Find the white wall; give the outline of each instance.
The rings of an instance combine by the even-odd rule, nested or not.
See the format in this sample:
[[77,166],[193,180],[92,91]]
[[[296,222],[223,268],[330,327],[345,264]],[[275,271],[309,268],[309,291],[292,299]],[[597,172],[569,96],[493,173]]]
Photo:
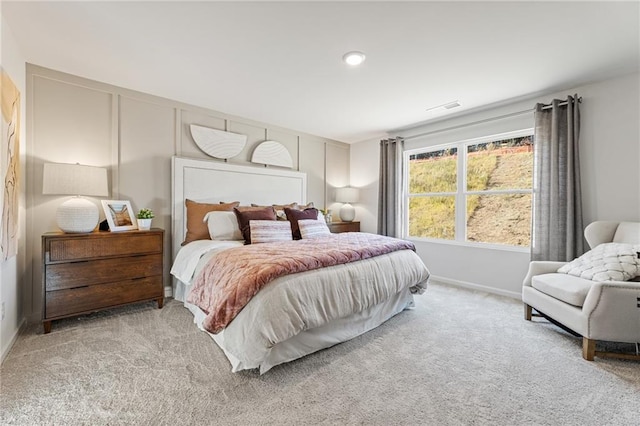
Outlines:
[[[467,124],[533,108],[536,102],[548,103],[552,98],[564,98],[575,93],[582,97],[581,112],[582,119],[580,149],[584,219],[585,225],[595,220],[625,220],[640,221],[640,98],[640,73],[632,74],[537,97],[505,104],[473,113],[401,131],[397,135],[408,138],[406,148],[433,145],[533,126],[533,114],[529,113],[476,125]],[[519,297],[523,278],[528,268],[529,252],[482,248],[453,243],[439,243],[416,241],[417,251],[436,279],[456,284],[485,289],[496,293]],[[373,140],[351,145],[351,181],[354,186],[363,186],[365,195],[357,208],[362,231],[375,232],[377,227],[379,140]],[[457,127],[462,127],[419,138],[409,138],[414,135]]]
[[[170,290],[169,270],[171,265],[171,155],[220,161],[205,155],[193,141],[189,129],[191,123],[248,135],[246,148],[236,157],[229,159],[229,163],[261,166],[250,163],[251,152],[264,139],[275,139],[286,146],[293,158],[294,168],[307,173],[307,201],[313,201],[318,208],[323,208],[334,187],[349,184],[349,146],[343,143],[302,133],[135,91],[29,64],[26,69],[29,104],[27,108],[27,123],[30,133],[27,143],[27,172],[29,183],[26,191],[27,249],[31,278],[24,297],[31,302],[25,314],[34,320],[39,319],[42,303],[41,234],[56,230],[55,211],[64,198],[42,194],[42,165],[47,162],[78,163],[109,168],[111,198],[131,201],[133,209],[150,208],[155,212],[153,226],[165,229],[165,289]],[[101,210],[100,200],[92,199]]]
[[361,232],[377,233],[377,218],[379,182],[379,167],[380,155],[379,140],[377,139],[351,145],[350,163],[350,169],[351,175],[350,180],[353,187],[360,188],[360,199],[359,203],[354,204],[356,211],[356,220],[361,221]]
[[[19,231],[18,254],[4,262],[0,261],[0,303],[4,304],[5,314],[0,324],[0,360],[4,359],[16,338],[24,317],[22,301],[23,295],[23,274],[25,266],[25,188],[25,175],[24,171],[25,159],[25,102],[25,61],[15,40],[11,29],[2,16],[0,32],[1,32],[1,65],[11,78],[21,94],[21,109],[20,144],[19,148],[20,156],[19,221]],[[4,193],[0,192],[0,205]]]

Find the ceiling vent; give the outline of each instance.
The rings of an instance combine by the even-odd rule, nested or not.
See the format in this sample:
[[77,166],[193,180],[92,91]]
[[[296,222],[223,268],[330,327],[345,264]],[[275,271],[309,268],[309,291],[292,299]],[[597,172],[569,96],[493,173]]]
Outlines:
[[444,109],[448,110],[462,106],[461,105],[458,100],[454,101],[453,101],[442,104],[437,106],[431,107],[426,109],[426,112],[434,111],[440,109]]

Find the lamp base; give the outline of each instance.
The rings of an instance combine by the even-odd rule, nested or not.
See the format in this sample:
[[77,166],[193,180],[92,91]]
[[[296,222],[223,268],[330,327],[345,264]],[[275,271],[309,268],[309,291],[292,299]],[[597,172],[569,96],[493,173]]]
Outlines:
[[340,219],[344,222],[350,222],[354,220],[355,218],[355,209],[351,204],[347,203],[345,203],[341,208],[339,212]]
[[94,231],[99,219],[99,211],[96,205],[87,199],[80,197],[73,197],[60,205],[56,212],[56,219],[58,227],[64,232],[69,233],[88,233]]

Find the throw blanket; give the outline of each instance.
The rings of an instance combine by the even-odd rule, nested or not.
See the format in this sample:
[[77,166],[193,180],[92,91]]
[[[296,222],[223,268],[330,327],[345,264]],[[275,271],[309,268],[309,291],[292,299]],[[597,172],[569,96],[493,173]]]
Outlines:
[[257,292],[272,280],[281,276],[365,259],[399,250],[415,250],[414,243],[384,236],[365,233],[342,233],[328,235],[312,239],[251,245],[228,249],[214,256],[196,277],[188,297],[187,301],[196,305],[207,314],[202,326],[211,333],[218,333],[228,325]]

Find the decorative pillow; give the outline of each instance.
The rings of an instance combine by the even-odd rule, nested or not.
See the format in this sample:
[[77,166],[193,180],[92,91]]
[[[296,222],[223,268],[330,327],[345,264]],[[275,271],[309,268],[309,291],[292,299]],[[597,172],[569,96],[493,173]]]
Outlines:
[[[325,221],[319,219],[315,220],[309,219],[305,219],[303,220],[299,220],[298,224],[302,240],[303,239],[309,239],[331,233]],[[323,215],[319,214],[318,216],[320,217]]]
[[287,241],[291,241],[292,239],[291,227],[289,222],[266,220],[250,220],[251,244],[267,243],[272,242]]
[[[274,208],[276,212],[277,220],[286,221],[287,219],[286,215],[284,211],[285,208],[289,208],[298,209],[298,205],[296,202],[292,202],[294,203],[284,205],[280,205],[274,204],[271,206]],[[266,206],[260,206],[256,204],[252,203],[251,206],[254,207],[268,207]]]
[[304,210],[312,208],[314,208],[314,203],[312,202],[307,203],[309,204],[303,205],[299,205],[296,207],[300,210]]
[[237,219],[239,228],[242,234],[246,244],[251,244],[251,237],[250,220],[268,220],[275,221],[276,219],[275,209],[272,207],[235,207],[234,209]]
[[[294,208],[298,209],[298,205],[297,202],[293,202],[293,203],[282,205],[276,204],[272,204],[272,208],[273,207],[277,210],[284,210],[284,208]],[[265,207],[267,206],[263,206],[253,203],[250,205],[253,207]]]
[[209,239],[210,237],[207,225],[204,221],[204,218],[207,213],[211,211],[232,211],[234,207],[238,206],[239,202],[219,204],[200,203],[187,199],[185,200],[186,212],[186,221],[187,231],[185,239],[181,245],[183,246],[193,241],[198,240]]
[[235,241],[239,240],[243,240],[243,236],[240,230],[236,216],[233,211],[213,211],[207,213],[204,218],[207,223],[210,238],[213,240],[231,240]]
[[237,210],[242,212],[249,211],[258,211],[272,208],[269,206],[262,206],[253,205],[249,206],[238,206],[233,210]]
[[318,210],[314,208],[304,209],[306,210],[301,210],[286,208],[284,210],[288,220],[291,224],[293,239],[297,240],[301,239],[300,228],[299,230],[298,222],[299,220],[310,219],[317,220],[318,214]]
[[630,280],[640,275],[640,245],[634,245],[623,243],[603,243],[574,260],[559,268],[557,272],[571,275],[595,281],[625,281]]

